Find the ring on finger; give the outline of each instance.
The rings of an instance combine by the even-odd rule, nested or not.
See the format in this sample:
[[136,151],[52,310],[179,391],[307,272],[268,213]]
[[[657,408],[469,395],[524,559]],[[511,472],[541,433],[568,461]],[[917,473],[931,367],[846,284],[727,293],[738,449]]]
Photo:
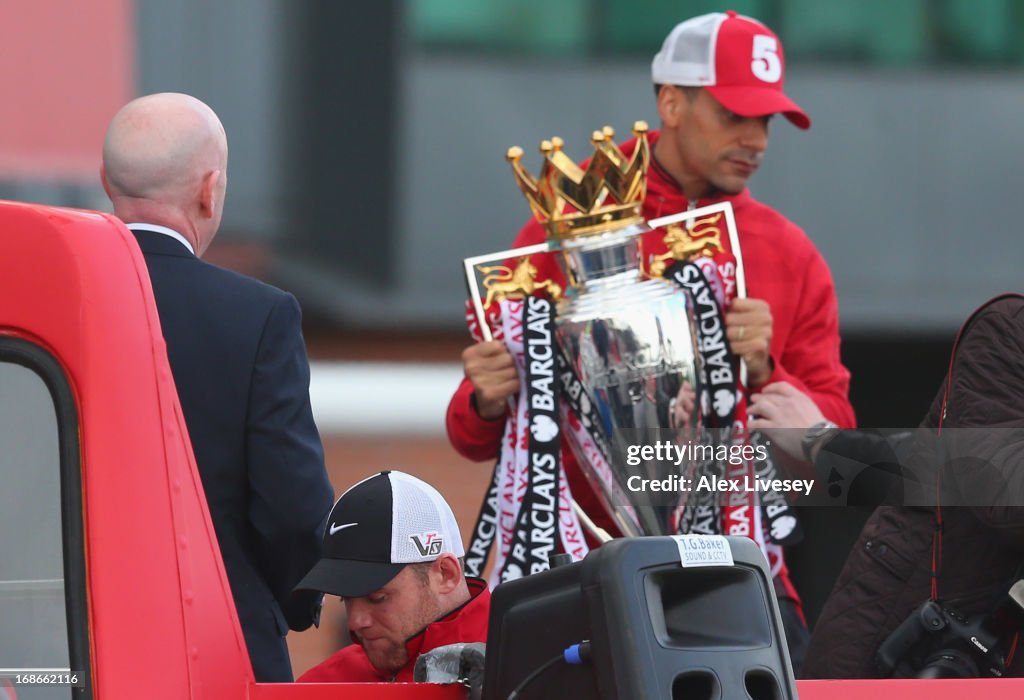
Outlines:
[[738,340],[743,340],[743,339],[745,335],[745,326],[741,326],[739,327],[738,336]]

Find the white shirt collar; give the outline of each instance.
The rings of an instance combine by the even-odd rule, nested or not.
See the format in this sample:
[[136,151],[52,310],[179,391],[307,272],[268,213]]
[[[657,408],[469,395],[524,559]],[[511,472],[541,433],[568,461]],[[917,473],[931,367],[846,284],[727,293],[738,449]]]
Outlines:
[[179,241],[195,256],[195,251],[191,243],[182,235],[176,231],[167,227],[148,223],[128,223],[126,225],[129,230],[142,229],[160,233],[166,235]]

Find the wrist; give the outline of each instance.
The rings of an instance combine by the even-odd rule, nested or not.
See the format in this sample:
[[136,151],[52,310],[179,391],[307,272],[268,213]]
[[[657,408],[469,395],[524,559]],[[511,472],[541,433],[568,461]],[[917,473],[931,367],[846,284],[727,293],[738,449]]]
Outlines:
[[751,391],[755,391],[760,389],[771,381],[775,368],[775,363],[771,356],[768,356],[764,362],[756,365],[752,363],[747,362],[747,382]]
[[489,421],[495,421],[504,418],[506,413],[506,402],[496,403],[486,403],[481,407],[477,394],[474,392],[470,394],[470,404],[473,410],[481,419]]
[[820,448],[832,438],[840,429],[836,423],[827,420],[823,420],[807,428],[801,440],[801,448],[805,459],[809,462],[813,462]]

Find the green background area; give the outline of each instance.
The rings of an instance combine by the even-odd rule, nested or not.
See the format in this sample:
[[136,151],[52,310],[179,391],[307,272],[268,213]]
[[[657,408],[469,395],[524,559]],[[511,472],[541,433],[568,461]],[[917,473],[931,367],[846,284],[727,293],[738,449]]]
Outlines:
[[763,20],[781,36],[791,62],[860,62],[872,66],[909,66],[935,64],[990,65],[1020,65],[1024,60],[1024,2],[1014,0],[735,0],[726,6],[710,0],[414,0],[409,0],[408,11],[411,35],[422,48],[481,52],[578,56],[653,54],[673,25],[683,19],[707,12],[729,9]]

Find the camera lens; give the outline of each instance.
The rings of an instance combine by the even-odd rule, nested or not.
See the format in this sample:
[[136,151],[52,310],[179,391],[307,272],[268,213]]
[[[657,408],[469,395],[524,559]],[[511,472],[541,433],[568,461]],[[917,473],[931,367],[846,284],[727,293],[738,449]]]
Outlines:
[[917,678],[929,679],[952,678],[974,678],[979,677],[979,670],[975,662],[967,655],[957,650],[943,649],[930,656],[926,661],[921,671],[917,674]]

